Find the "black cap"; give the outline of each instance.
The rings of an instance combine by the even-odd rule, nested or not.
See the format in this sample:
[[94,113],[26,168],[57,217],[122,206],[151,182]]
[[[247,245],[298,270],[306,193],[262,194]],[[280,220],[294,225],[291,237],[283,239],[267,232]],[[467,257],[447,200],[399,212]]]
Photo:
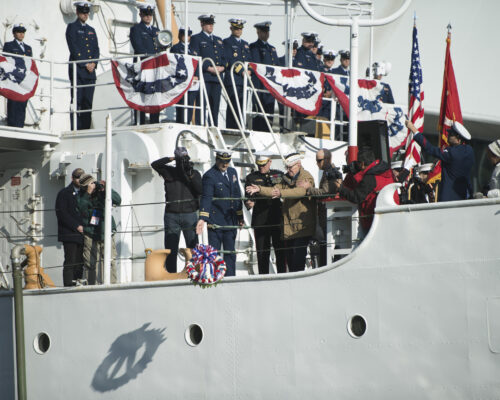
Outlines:
[[339,52],[341,57],[341,59],[350,59],[350,51],[346,50],[343,50]]
[[22,25],[24,24],[19,23],[14,25],[12,31],[14,33],[19,32],[23,33],[26,32],[26,28]]
[[86,1],[78,1],[74,3],[73,3],[76,7],[76,9],[77,13],[81,13],[86,14],[90,12],[90,3]]
[[270,27],[272,23],[271,21],[266,21],[262,22],[254,24],[254,27],[258,29],[266,32],[270,31]]
[[202,15],[201,15],[197,18],[199,19],[201,23],[206,24],[214,24],[215,22],[215,16],[211,14],[210,15],[204,14]]

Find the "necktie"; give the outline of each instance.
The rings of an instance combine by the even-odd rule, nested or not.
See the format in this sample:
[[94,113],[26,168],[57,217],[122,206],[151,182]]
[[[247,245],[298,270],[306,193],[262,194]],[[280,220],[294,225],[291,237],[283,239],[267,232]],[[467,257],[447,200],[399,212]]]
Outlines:
[[224,171],[223,175],[227,182],[228,183],[229,183],[229,179],[226,171],[225,173]]
[[23,51],[24,52],[25,51],[24,44],[21,42],[19,43],[21,48]]

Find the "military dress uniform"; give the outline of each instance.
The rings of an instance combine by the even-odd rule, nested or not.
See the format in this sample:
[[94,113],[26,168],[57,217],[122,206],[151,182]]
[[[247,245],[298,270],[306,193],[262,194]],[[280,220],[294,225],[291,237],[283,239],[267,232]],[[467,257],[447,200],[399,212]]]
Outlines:
[[[242,62],[242,63],[251,61],[251,57],[249,45],[246,41],[233,35],[223,40],[225,56],[227,63],[227,68],[224,79],[224,84],[230,100],[236,113],[238,113],[238,109],[236,102],[230,71],[233,64],[237,62]],[[244,109],[243,100],[244,66],[238,64],[234,69],[234,73],[233,74],[239,103],[242,110]],[[237,129],[238,125],[230,108],[229,105],[226,110],[226,128]],[[230,19],[231,26],[242,30],[246,21],[239,19]]]
[[[233,228],[218,228],[213,225],[224,226],[236,226],[243,220],[243,216],[241,194],[236,170],[230,166],[225,173],[221,172],[218,167],[215,165],[203,175],[202,182],[202,194],[199,214],[201,219],[207,222],[208,226],[208,238],[209,244],[218,250],[235,251],[235,241],[237,233],[237,229]],[[232,253],[231,254],[225,253],[224,258],[227,268],[226,276],[234,276],[236,265],[236,254]],[[232,157],[227,151],[221,150],[217,150],[217,158],[228,162]],[[235,200],[215,200],[218,198],[235,198]]]
[[[7,125],[14,127],[24,127],[26,111],[27,101],[21,102],[11,100],[7,99]],[[32,48],[28,45],[15,39],[12,41],[4,43],[3,51],[9,53],[23,55],[31,57],[33,56]],[[25,32],[26,28],[20,24],[16,24],[13,29],[13,33],[18,32]]]
[[[190,43],[192,51],[202,58],[211,58],[216,66],[220,66],[226,68],[227,64],[224,52],[224,47],[222,39],[218,36],[201,31],[197,34],[193,35]],[[220,105],[221,87],[217,76],[209,72],[207,69],[213,65],[207,61],[202,64],[202,71],[208,98],[209,106],[212,114],[214,127],[218,125],[218,116]],[[202,23],[214,23],[214,15],[203,15],[198,18]]]
[[[326,118],[330,121],[331,115],[331,98],[328,100],[322,100],[322,105],[318,115],[319,116]],[[325,50],[323,54],[324,57],[329,59],[334,60],[336,56],[336,52],[332,50]],[[334,67],[330,68],[323,64],[320,70],[325,73],[333,74]],[[331,86],[325,78],[324,87],[324,91],[332,91]]]
[[[82,23],[78,18],[75,22],[68,24],[66,31],[66,39],[70,54],[69,60],[73,61],[98,59],[100,55],[98,40],[95,29],[86,23]],[[77,88],[77,101],[76,99],[77,110],[88,110],[92,109],[95,86],[87,87]],[[95,68],[91,73],[87,70],[85,62],[76,63],[76,76],[77,80],[76,85],[88,85],[95,84],[96,80],[96,75]],[[77,113],[77,125],[76,129],[90,129],[91,125],[91,112],[84,112],[82,113]],[[69,77],[72,87],[75,83],[73,81],[73,62],[69,66]],[[77,6],[77,10],[88,10],[89,6]],[[71,129],[74,129],[73,122],[73,118],[71,118]],[[71,100],[73,103],[73,91],[71,88]],[[97,69],[97,61],[91,61],[96,64]]]
[[[253,62],[261,64],[279,66],[280,64],[279,58],[275,47],[268,43],[258,39],[258,40],[250,44],[251,58]],[[274,115],[275,98],[269,93],[259,93],[259,97],[262,103],[265,113],[268,114]],[[255,116],[252,125],[253,130],[268,132],[268,128],[264,118],[261,116]],[[254,27],[261,30],[270,30],[271,22],[269,21],[255,24]],[[252,77],[255,88],[258,89],[267,90],[254,73]],[[256,101],[253,99],[253,110],[260,113],[261,111]],[[271,126],[273,121],[273,117],[268,117]]]
[[[190,124],[192,120],[193,112],[193,108],[187,108],[187,121],[184,121],[184,115],[185,107],[183,107],[184,101],[184,97],[177,103],[176,112],[176,122],[181,123],[185,123]],[[170,52],[176,54],[185,54],[185,42],[180,41],[173,46],[172,45]],[[188,106],[194,106],[195,102],[199,95],[199,90],[191,91],[193,90],[188,90],[187,94],[188,98]],[[195,109],[195,124],[198,125],[200,124],[200,111]],[[188,43],[188,55],[197,56],[197,55],[192,49]],[[185,33],[185,29],[181,27],[179,30],[179,37]],[[188,31],[188,37],[191,36],[191,28]],[[198,76],[197,71],[195,71],[195,76]],[[185,40],[188,40],[185,35]]]
[[[144,59],[150,56],[154,56],[162,51],[156,39],[160,30],[152,24],[148,26],[142,21],[141,21],[130,28],[130,40],[135,55],[143,54],[147,54],[140,59]],[[142,15],[152,15],[155,6],[150,4],[142,4],[138,6]],[[159,123],[160,112],[156,113],[150,113],[150,124]],[[142,126],[146,121],[145,113],[141,111],[139,114],[139,122]],[[137,119],[137,111],[135,114]]]
[[[253,208],[251,224],[254,229],[254,233],[256,245],[258,266],[259,274],[269,274],[270,251],[271,243],[275,251],[276,259],[276,265],[278,273],[282,273],[286,272],[286,268],[284,244],[282,237],[282,216],[281,203],[280,199],[255,199],[255,204]],[[252,185],[256,185],[266,187],[273,187],[282,182],[283,172],[271,169],[265,175],[259,171],[254,171],[247,176],[245,183],[245,187]],[[257,193],[255,197],[261,197]],[[257,160],[258,165],[260,160]],[[269,160],[267,159],[264,164]]]

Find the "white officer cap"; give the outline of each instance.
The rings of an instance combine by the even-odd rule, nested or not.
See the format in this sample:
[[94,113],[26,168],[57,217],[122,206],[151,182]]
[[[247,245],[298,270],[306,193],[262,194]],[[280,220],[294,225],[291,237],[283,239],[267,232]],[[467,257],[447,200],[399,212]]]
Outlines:
[[433,168],[434,164],[432,163],[425,163],[427,164],[423,164],[418,167],[418,172],[421,173],[429,173]]
[[334,50],[330,49],[328,50],[324,50],[323,53],[324,57],[327,58],[332,58],[332,59],[336,57],[337,56],[337,52]]
[[312,42],[316,41],[317,35],[315,32],[302,32],[301,35],[305,40]]
[[459,122],[455,121],[452,126],[448,129],[448,133],[454,132],[466,140],[470,140],[471,136],[467,129]]
[[255,153],[255,156],[257,165],[261,166],[267,164],[267,163],[271,158],[273,154],[272,152],[266,151],[259,151]]
[[388,75],[392,68],[392,64],[389,62],[381,61],[383,62],[374,62],[372,66],[373,72],[375,76],[381,75],[386,76]]
[[285,165],[288,167],[290,167],[301,161],[302,158],[300,154],[298,153],[292,153],[285,156]]
[[26,29],[22,23],[17,23],[19,24],[14,24],[13,27],[12,31],[13,33],[18,32],[26,32]]
[[246,20],[237,18],[232,18],[228,20],[228,21],[232,27],[239,29],[243,29],[244,25],[246,22]]
[[82,11],[87,12],[91,9],[89,8],[93,5],[90,2],[86,1],[77,1],[73,2],[73,4],[77,9],[77,11]]
[[205,14],[201,15],[197,18],[199,19],[201,23],[210,24],[214,24],[215,22],[215,16],[211,14]]
[[142,11],[153,11],[156,7],[156,5],[151,3],[143,2],[145,3],[137,4],[138,9]]
[[213,150],[216,154],[216,158],[225,161],[230,161],[232,156],[233,151],[232,150],[224,149],[213,149]]
[[263,22],[262,22],[254,24],[254,27],[263,31],[269,31],[272,24],[272,22],[270,21],[265,21]]
[[495,156],[500,157],[500,139],[498,139],[488,145],[489,150],[495,155]]
[[340,50],[339,53],[342,59],[350,59],[350,51],[348,50]]
[[395,161],[391,163],[391,169],[401,169],[403,166],[403,161],[401,160],[397,161]]

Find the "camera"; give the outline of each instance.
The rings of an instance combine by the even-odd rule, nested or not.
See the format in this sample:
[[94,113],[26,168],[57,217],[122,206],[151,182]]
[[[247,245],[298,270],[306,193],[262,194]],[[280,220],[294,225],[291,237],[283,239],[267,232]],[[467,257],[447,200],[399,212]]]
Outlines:
[[99,182],[95,182],[95,185],[96,191],[104,191],[105,189],[104,185]]
[[350,163],[342,166],[342,171],[345,173],[350,173],[354,175],[354,174],[358,173],[361,169],[358,161],[354,161]]
[[329,180],[333,179],[334,180],[338,179],[342,179],[342,174],[339,169],[340,168],[336,167],[326,171],[325,170],[327,179]]

